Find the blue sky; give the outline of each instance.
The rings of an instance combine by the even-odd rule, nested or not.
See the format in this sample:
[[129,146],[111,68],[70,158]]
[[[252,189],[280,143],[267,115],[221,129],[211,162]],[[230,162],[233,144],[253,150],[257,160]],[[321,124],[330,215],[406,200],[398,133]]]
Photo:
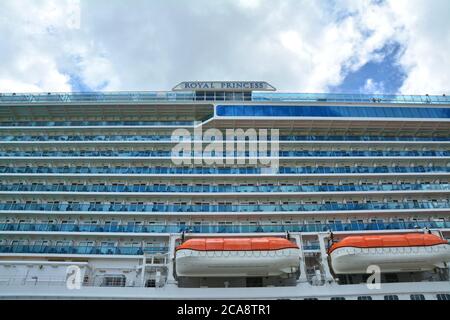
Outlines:
[[337,86],[330,88],[330,92],[337,93],[382,93],[386,94],[393,93],[397,93],[400,89],[405,80],[406,74],[398,62],[399,56],[403,50],[399,43],[394,43],[384,46],[379,52],[382,57],[380,60],[372,60],[368,62],[356,71],[347,73],[342,83]]
[[282,91],[313,92],[385,93],[422,94],[450,94],[450,1],[445,0],[191,0],[1,0],[0,5],[0,92],[169,90],[177,83],[188,80],[266,80]]

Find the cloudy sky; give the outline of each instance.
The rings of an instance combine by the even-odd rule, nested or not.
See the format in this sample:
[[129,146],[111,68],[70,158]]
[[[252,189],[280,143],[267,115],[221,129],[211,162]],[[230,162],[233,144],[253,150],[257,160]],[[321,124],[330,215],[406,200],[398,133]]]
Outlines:
[[282,91],[429,94],[450,93],[450,0],[144,0],[0,0],[0,92],[154,90],[169,90],[177,83],[186,80],[266,80]]

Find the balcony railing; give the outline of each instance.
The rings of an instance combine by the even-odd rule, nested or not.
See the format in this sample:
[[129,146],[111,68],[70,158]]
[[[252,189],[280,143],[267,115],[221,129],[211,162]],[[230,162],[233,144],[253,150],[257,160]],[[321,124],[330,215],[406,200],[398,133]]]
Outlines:
[[0,232],[62,232],[105,233],[178,233],[184,232],[191,233],[207,234],[226,233],[272,233],[295,232],[320,232],[331,231],[335,232],[354,231],[375,231],[398,230],[414,230],[426,228],[433,229],[450,229],[450,221],[419,221],[375,222],[367,223],[359,222],[343,223],[301,224],[239,225],[189,225],[169,224],[161,225],[153,224],[143,225],[81,224],[51,224],[29,223],[0,223]]
[[[206,95],[202,96],[196,95],[192,92],[93,92],[91,93],[2,93],[0,96],[0,105],[22,104],[41,104],[45,103],[72,104],[124,103],[151,103],[166,102],[221,101],[249,101],[248,95],[236,94],[231,98],[225,95],[212,96]],[[251,101],[262,102],[323,102],[366,103],[411,104],[450,104],[450,97],[445,96],[413,95],[378,95],[352,94],[282,93],[270,93],[254,92],[251,97]]]
[[[0,141],[23,141],[60,142],[81,142],[88,141],[99,142],[110,141],[114,142],[129,141],[139,141],[146,142],[150,141],[167,142],[173,142],[177,143],[181,141],[202,141],[201,135],[192,139],[180,140],[173,139],[171,135],[121,135],[117,134],[107,135],[47,135],[8,135],[0,136]],[[279,136],[279,142],[327,141],[333,142],[337,141],[350,142],[366,141],[367,142],[373,141],[378,142],[400,142],[404,141],[411,142],[450,142],[450,137],[423,137],[401,136]],[[25,125],[30,126],[30,123],[25,123],[13,122],[15,123],[0,122],[0,126],[12,126]],[[267,137],[267,141],[271,141],[271,137]]]
[[[188,175],[197,174],[206,175],[211,174],[230,175],[259,174],[272,173],[272,171],[266,171],[262,168],[249,167],[243,168],[222,168],[206,167],[194,168],[172,167],[89,167],[85,166],[73,167],[12,167],[0,166],[0,173],[9,174],[73,174],[169,174]],[[363,174],[407,173],[446,173],[450,172],[450,167],[440,166],[390,167],[386,166],[370,167],[361,166],[355,167],[314,167],[310,166],[298,167],[292,167],[280,166],[278,173],[282,174]]]
[[450,209],[450,202],[446,201],[410,201],[408,202],[382,202],[360,203],[335,203],[313,204],[262,204],[248,205],[244,204],[240,205],[205,204],[201,205],[193,204],[157,204],[153,203],[145,204],[83,203],[74,203],[70,204],[58,203],[0,203],[0,211],[31,211],[64,212],[166,212],[170,213],[183,212],[232,212],[236,213],[249,212],[303,212],[336,211],[388,210],[423,209],[433,210],[434,209]]
[[71,185],[49,184],[0,184],[0,191],[9,192],[97,192],[120,193],[265,193],[280,192],[291,193],[295,192],[300,193],[305,192],[348,192],[383,191],[387,192],[392,191],[446,191],[450,190],[450,184],[432,184],[424,183],[420,184],[406,183],[400,184],[384,184],[350,185],[321,185],[311,186],[303,185],[281,186],[274,185],[256,186],[223,186],[217,185],[213,186],[209,185],[198,186],[194,185],[126,185]]
[[182,126],[192,126],[196,124],[196,121],[13,121],[15,122],[7,121],[1,121],[0,126],[9,127],[53,127],[57,126],[64,127],[77,126],[75,127],[94,126],[156,126],[154,127],[163,126],[173,126],[177,127]]
[[121,247],[87,246],[65,246],[33,245],[0,245],[0,253],[16,253],[31,254],[59,254],[100,255],[142,255],[145,253],[166,253],[169,249],[166,247],[148,247],[144,248],[138,247]]
[[149,157],[157,157],[181,159],[192,159],[189,157],[202,157],[222,159],[228,157],[233,158],[281,157],[285,158],[294,157],[450,157],[450,151],[444,150],[416,151],[359,151],[355,150],[351,151],[280,151],[275,155],[270,155],[270,152],[256,153],[245,152],[241,153],[203,153],[180,154],[169,151],[127,151],[123,150],[113,151],[14,151],[0,151],[0,157]]

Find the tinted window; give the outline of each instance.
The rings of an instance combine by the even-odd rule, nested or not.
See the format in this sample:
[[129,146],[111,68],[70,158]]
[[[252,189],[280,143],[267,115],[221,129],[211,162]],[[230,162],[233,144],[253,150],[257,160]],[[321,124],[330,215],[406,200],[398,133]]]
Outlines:
[[233,105],[227,106],[219,105],[217,108],[217,116],[249,116],[272,117],[348,117],[399,118],[450,118],[450,108],[436,108],[392,107],[361,107],[339,106],[281,106],[259,105]]
[[384,300],[399,300],[399,297],[396,295],[388,295],[384,297]]
[[438,300],[443,301],[450,301],[450,294],[438,294],[437,297]]
[[424,295],[420,294],[417,294],[409,296],[411,297],[411,300],[426,300]]

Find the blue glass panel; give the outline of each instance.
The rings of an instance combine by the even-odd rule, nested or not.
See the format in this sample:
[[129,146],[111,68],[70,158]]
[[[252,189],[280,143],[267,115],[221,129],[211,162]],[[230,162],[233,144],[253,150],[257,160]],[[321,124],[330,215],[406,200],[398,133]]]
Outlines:
[[450,118],[450,108],[428,108],[406,107],[379,107],[375,106],[371,107],[343,106],[284,106],[262,105],[220,105],[216,107],[216,112],[218,116],[238,117],[250,116],[269,117],[354,117],[363,118],[365,117],[380,118]]

